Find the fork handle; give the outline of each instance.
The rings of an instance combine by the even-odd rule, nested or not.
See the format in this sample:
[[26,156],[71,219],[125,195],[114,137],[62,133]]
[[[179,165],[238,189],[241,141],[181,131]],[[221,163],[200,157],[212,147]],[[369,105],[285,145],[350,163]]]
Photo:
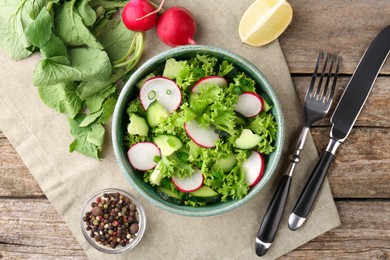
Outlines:
[[256,245],[255,243],[256,254],[259,256],[263,256],[271,245],[275,237],[279,227],[287,199],[291,183],[292,176],[288,175],[284,175],[281,180],[276,191],[273,196],[267,209],[260,227],[256,239]]
[[289,227],[293,231],[298,229],[305,222],[315,203],[319,193],[332,161],[334,159],[336,150],[340,143],[334,140],[331,140],[325,152],[323,153],[313,171],[303,189],[293,209],[288,221]]

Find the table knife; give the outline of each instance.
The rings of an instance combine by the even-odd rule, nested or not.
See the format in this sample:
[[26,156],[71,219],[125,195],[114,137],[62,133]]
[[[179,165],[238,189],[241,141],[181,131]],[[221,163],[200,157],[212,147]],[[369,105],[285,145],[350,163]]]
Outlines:
[[301,227],[306,220],[314,205],[322,185],[332,161],[335,156],[337,148],[343,143],[348,136],[361,110],[364,105],[378,75],[378,74],[387,58],[390,50],[390,24],[378,34],[365,52],[353,74],[332,116],[330,121],[332,125],[330,133],[330,140],[325,150],[314,169],[304,187],[289,217],[288,223],[290,230],[296,230]]

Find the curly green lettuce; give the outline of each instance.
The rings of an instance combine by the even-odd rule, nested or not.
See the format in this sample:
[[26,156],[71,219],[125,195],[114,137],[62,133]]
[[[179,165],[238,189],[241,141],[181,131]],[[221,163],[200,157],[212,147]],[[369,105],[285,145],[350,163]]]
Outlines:
[[[266,156],[275,150],[275,143],[278,126],[273,115],[264,111],[254,118],[245,118],[234,111],[239,95],[245,92],[256,92],[256,82],[243,72],[239,72],[230,62],[224,61],[220,62],[215,58],[204,55],[197,55],[196,57],[178,62],[169,61],[176,66],[170,72],[174,76],[174,80],[181,90],[183,101],[180,107],[162,122],[156,126],[150,129],[148,138],[134,135],[127,135],[128,142],[133,143],[141,141],[152,141],[154,137],[165,134],[177,136],[183,144],[182,148],[170,155],[161,157],[158,162],[156,167],[162,174],[161,186],[177,195],[184,205],[199,206],[204,206],[205,202],[195,202],[191,200],[187,193],[180,192],[171,181],[172,176],[184,177],[191,176],[197,167],[204,175],[204,183],[219,194],[222,202],[232,199],[241,199],[247,195],[249,187],[245,180],[245,174],[242,166],[252,151],[239,149],[234,146],[234,142],[240,135],[243,129],[250,129],[255,134],[259,135],[261,139],[255,149]],[[184,125],[195,119],[201,127],[212,128],[221,136],[214,148],[204,148],[198,145],[188,137]],[[226,78],[230,84],[223,87],[212,84],[207,85],[201,88],[199,93],[192,93],[191,89],[198,80],[209,75],[218,75]],[[130,103],[128,110],[129,116],[132,112],[145,117],[145,112],[139,100],[139,98]],[[218,161],[228,160],[233,157],[233,165],[231,170],[222,169]],[[150,182],[150,176],[154,170],[150,170],[143,173],[144,181],[154,186],[157,184]]]

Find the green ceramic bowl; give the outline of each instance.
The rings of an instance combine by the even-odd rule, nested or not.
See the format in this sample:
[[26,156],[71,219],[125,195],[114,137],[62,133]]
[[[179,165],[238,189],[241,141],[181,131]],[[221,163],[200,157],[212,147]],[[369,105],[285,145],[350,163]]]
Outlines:
[[[283,146],[284,134],[284,120],[280,103],[272,87],[265,77],[255,66],[245,59],[237,55],[226,50],[214,47],[197,45],[190,45],[171,49],[160,54],[152,58],[146,62],[135,71],[122,90],[116,105],[113,117],[112,130],[112,138],[115,155],[118,163],[125,176],[134,189],[142,195],[147,201],[160,208],[173,213],[189,216],[210,216],[225,213],[242,205],[252,198],[265,186],[275,170],[280,158]],[[141,173],[133,169],[128,160],[127,155],[127,149],[124,138],[129,120],[126,111],[130,101],[134,99],[138,94],[137,88],[135,84],[157,68],[164,66],[166,60],[170,58],[181,59],[187,59],[196,56],[196,54],[204,54],[216,57],[221,60],[226,60],[234,64],[236,68],[246,73],[258,83],[258,92],[269,101],[272,103],[272,113],[276,118],[278,125],[278,130],[276,144],[276,150],[271,154],[265,158],[265,169],[263,177],[259,183],[249,191],[249,192],[243,199],[217,203],[203,207],[195,207],[180,205],[175,205],[160,198],[156,193],[151,185],[144,182]]]

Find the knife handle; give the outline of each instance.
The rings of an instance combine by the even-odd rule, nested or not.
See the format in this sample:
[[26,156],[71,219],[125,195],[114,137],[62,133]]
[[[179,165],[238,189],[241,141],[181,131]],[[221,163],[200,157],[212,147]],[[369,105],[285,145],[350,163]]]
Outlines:
[[274,194],[267,209],[260,227],[256,238],[256,242],[255,246],[256,250],[256,254],[259,256],[263,256],[271,245],[276,235],[283,213],[287,199],[291,183],[292,175],[284,175],[281,180],[279,184],[277,189]]
[[290,229],[294,231],[298,229],[305,221],[312,209],[319,193],[324,180],[327,174],[329,168],[334,157],[333,152],[325,151],[320,158],[312,173],[302,191],[297,201],[289,218],[288,224]]

